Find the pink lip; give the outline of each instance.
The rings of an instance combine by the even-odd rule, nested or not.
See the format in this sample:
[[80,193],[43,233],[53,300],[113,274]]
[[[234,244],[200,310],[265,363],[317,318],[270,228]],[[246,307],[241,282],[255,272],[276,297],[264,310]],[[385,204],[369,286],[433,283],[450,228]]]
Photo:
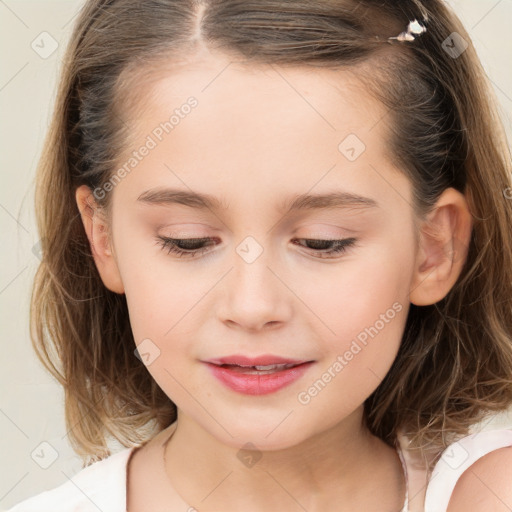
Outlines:
[[[265,355],[254,358],[238,355],[227,357],[204,362],[216,378],[229,388],[237,392],[249,395],[261,395],[276,392],[300,378],[315,361],[304,361],[296,360],[269,355]],[[255,374],[253,373],[245,373],[243,369],[237,368],[235,366],[265,366],[275,364],[294,364],[295,366],[270,373]],[[254,368],[247,368],[247,371],[254,371]],[[220,365],[232,365],[232,368],[223,366]]]

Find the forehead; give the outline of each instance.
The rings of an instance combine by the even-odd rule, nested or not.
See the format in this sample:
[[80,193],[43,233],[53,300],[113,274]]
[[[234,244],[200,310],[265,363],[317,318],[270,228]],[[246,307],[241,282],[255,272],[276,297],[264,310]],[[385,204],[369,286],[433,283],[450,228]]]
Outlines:
[[[368,121],[381,119],[388,109],[368,94],[358,74],[358,69],[363,69],[367,66],[332,69],[309,66],[280,66],[273,64],[251,63],[247,61],[233,60],[220,53],[203,52],[199,57],[177,62],[164,60],[148,68],[135,73],[135,79],[130,80],[131,88],[136,91],[139,102],[138,118],[153,114],[158,111],[161,116],[181,105],[191,96],[196,97],[204,114],[219,114],[218,110],[223,108],[223,115],[215,115],[215,120],[244,118],[244,126],[252,127],[250,116],[255,123],[275,120],[278,115],[282,122],[291,121],[303,116],[309,117],[314,113],[324,126],[332,131],[344,130],[348,124],[365,126]],[[265,125],[269,132],[273,126]]]
[[[383,119],[387,109],[368,94],[358,74],[358,69],[365,69],[368,65],[333,69],[309,66],[279,66],[272,64],[253,63],[230,57],[222,53],[205,49],[189,59],[162,59],[143,68],[131,68],[127,90],[121,96],[130,97],[129,109],[121,114],[145,134],[151,126],[146,125],[158,119],[166,120],[192,96],[199,102],[188,124],[198,128],[200,124],[206,126],[214,122],[220,129],[208,133],[210,140],[216,134],[223,135],[223,129],[236,125],[236,131],[241,137],[249,133],[253,136],[280,134],[278,142],[284,143],[287,134],[280,131],[284,124],[292,128],[290,135],[308,131],[307,129],[339,135],[349,129],[365,131]],[[255,133],[254,128],[264,128]],[[301,118],[305,123],[296,124]]]
[[[134,198],[148,188],[166,185],[210,193],[224,200],[232,193],[240,198],[242,192],[246,201],[259,197],[268,200],[275,194],[281,205],[282,198],[291,194],[302,194],[313,188],[324,193],[329,187],[344,188],[355,193],[378,193],[374,186],[386,187],[383,175],[395,171],[387,157],[386,108],[367,93],[355,74],[349,70],[267,65],[252,65],[217,55],[185,63],[165,63],[139,85],[137,111],[122,113],[136,138],[119,161],[120,165],[129,159],[131,152],[150,138],[155,146],[129,176]],[[391,200],[396,200],[396,193],[388,183],[386,192]],[[195,106],[190,108],[190,98],[194,98]]]

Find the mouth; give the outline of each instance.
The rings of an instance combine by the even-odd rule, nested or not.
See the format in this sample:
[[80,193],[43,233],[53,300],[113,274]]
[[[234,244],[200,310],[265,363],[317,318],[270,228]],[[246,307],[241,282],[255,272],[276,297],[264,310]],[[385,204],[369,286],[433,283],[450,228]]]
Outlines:
[[309,360],[294,360],[268,355],[255,358],[249,358],[245,356],[234,356],[204,361],[214,376],[225,385],[236,392],[252,395],[261,395],[275,392],[300,378],[315,361]]
[[218,365],[233,365],[243,367],[269,366],[290,365],[296,365],[308,362],[308,360],[302,359],[303,360],[288,358],[271,354],[267,354],[254,357],[252,357],[241,355],[233,355],[215,359],[211,359],[206,362]]
[[226,368],[232,371],[249,375],[263,375],[270,374],[281,371],[298,366],[303,363],[297,364],[282,364],[260,365],[255,365],[251,366],[232,364],[227,364],[217,365],[221,368]]

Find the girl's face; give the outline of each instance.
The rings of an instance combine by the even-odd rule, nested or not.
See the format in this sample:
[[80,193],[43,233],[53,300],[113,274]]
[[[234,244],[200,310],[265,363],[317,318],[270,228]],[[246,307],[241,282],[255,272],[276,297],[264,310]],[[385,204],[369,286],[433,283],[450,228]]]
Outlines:
[[[177,68],[145,90],[145,103],[136,116],[126,112],[125,119],[137,140],[118,161],[118,181],[112,181],[112,248],[127,299],[134,337],[150,374],[182,412],[223,443],[239,448],[250,441],[263,450],[290,447],[334,426],[353,413],[360,413],[362,404],[383,379],[397,354],[407,315],[417,251],[410,182],[387,159],[384,126],[387,112],[345,71],[245,67],[218,56]],[[242,358],[269,357],[259,364],[277,362],[277,358],[309,364],[271,374],[241,374],[232,367],[224,371],[211,362],[232,356],[242,365]],[[178,246],[191,254],[178,255],[163,246],[164,239],[208,239]]]

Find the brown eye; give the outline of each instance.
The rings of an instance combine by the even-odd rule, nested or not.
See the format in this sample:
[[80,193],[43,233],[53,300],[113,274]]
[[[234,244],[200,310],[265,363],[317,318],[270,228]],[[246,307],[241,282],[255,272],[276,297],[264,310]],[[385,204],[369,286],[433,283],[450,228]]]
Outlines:
[[[207,243],[215,240],[209,237],[203,238],[178,239],[166,237],[158,236],[156,241],[169,254],[175,254],[180,257],[191,257],[198,256],[208,251],[208,247],[215,243]],[[315,252],[320,258],[324,258],[343,253],[350,247],[355,245],[357,238],[348,238],[337,240],[309,239],[295,239],[306,242],[305,246],[295,241],[296,245],[307,248]]]
[[213,244],[203,245],[207,242],[213,240],[212,238],[201,238],[177,239],[159,236],[156,241],[161,245],[163,249],[167,250],[168,254],[173,253],[181,257],[184,256],[195,256],[204,253],[207,249],[208,246]]
[[[296,239],[299,240],[304,240],[307,244],[308,248],[313,250],[319,253],[320,257],[326,257],[320,255],[326,255],[328,256],[338,254],[345,252],[348,248],[354,245],[357,239],[352,237],[344,239],[336,240],[306,239]],[[304,246],[300,244],[296,245]]]

